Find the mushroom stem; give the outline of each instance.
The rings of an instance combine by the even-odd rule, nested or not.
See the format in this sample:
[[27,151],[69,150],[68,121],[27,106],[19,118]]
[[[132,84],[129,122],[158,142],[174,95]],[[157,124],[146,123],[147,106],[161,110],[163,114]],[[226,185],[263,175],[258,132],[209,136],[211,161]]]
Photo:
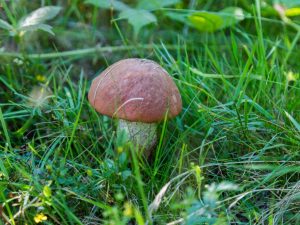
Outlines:
[[151,123],[133,122],[120,119],[118,125],[118,129],[119,131],[123,131],[127,134],[128,140],[134,144],[134,145],[138,145],[147,155],[150,154],[146,151],[148,151],[156,144],[157,140],[157,134],[156,130],[157,128],[157,124],[155,123]]

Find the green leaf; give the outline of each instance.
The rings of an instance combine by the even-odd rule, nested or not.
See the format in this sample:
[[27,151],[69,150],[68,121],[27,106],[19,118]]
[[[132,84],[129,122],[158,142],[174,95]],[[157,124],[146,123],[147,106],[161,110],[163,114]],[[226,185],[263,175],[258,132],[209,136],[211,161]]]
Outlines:
[[52,32],[52,27],[50,25],[44,24],[35,24],[37,25],[32,25],[23,27],[19,29],[21,36],[25,33],[25,32],[30,31],[42,30],[51,34],[54,35],[53,30]]
[[188,21],[190,24],[190,25],[199,30],[205,32],[213,32],[221,28],[222,28],[223,22],[223,18],[219,15],[217,13],[211,12],[195,12],[197,13],[192,13],[192,14],[188,16]]
[[3,159],[0,159],[0,172],[1,170],[0,175],[2,173],[7,179],[9,176],[8,171],[7,171],[5,163],[1,160]]
[[7,22],[1,19],[0,20],[0,28],[7,30],[13,30],[14,29],[12,25],[11,25]]
[[118,11],[121,11],[129,9],[129,7],[124,3],[120,1],[116,0],[88,0],[84,2],[86,3],[84,4],[91,4],[97,7],[105,9],[110,9],[112,8]]
[[285,111],[285,113],[288,118],[293,124],[298,131],[300,132],[300,124],[296,121],[297,120],[293,118],[289,113]]
[[137,36],[142,27],[152,23],[156,23],[157,21],[156,16],[151,13],[145,10],[139,9],[127,9],[129,10],[122,11],[119,16],[121,18],[119,19],[124,19],[128,20],[129,24],[131,24],[133,27],[135,36]]
[[299,6],[300,4],[300,0],[273,0],[273,4],[278,3],[283,5],[288,8],[295,7],[295,6]]
[[43,24],[48,20],[52,19],[60,12],[61,8],[62,7],[54,6],[45,6],[47,7],[42,7],[32,12],[27,16],[19,22],[18,31],[21,37],[22,36],[28,31],[31,31],[42,30],[54,35],[51,25]]
[[134,210],[134,214],[136,221],[137,225],[144,225],[145,223],[145,222],[141,213],[136,207]]
[[130,170],[126,170],[122,172],[121,175],[123,180],[125,180],[132,175],[132,172]]
[[187,17],[188,17],[187,13],[173,12],[167,12],[164,14],[170,18],[170,19],[184,23],[188,22],[187,21]]
[[295,8],[290,8],[285,10],[285,15],[289,17],[299,16],[300,14],[300,7],[293,7]]
[[229,7],[217,12],[210,12],[202,11],[190,13],[170,12],[166,13],[167,16],[172,19],[186,24],[199,30],[203,32],[212,32],[232,26],[243,20],[246,16],[244,12],[241,8],[235,7]]
[[19,28],[35,25],[43,23],[48,20],[52,19],[60,12],[61,8],[62,7],[54,6],[45,6],[47,7],[42,7],[32,12],[27,16],[19,22]]
[[223,21],[222,28],[224,28],[232,26],[236,24],[245,19],[245,15],[243,10],[241,8],[235,7],[229,7],[219,11],[218,15],[219,14],[222,17]]
[[141,9],[150,10],[158,9],[163,8],[167,6],[173,5],[178,3],[182,0],[150,0],[152,1],[146,0],[139,0],[138,3],[137,8]]

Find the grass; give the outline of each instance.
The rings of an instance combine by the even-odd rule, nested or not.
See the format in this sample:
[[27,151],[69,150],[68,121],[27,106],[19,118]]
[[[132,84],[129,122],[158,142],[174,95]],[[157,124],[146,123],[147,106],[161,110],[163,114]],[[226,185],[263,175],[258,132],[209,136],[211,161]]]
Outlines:
[[[69,1],[54,24],[55,38],[39,31],[20,41],[7,36],[4,31],[0,30],[1,44],[6,49],[0,52],[0,224],[34,224],[39,220],[45,224],[263,224],[300,224],[299,175],[300,124],[299,33],[276,17],[270,19],[261,16],[259,2],[250,6],[252,17],[233,27],[213,33],[202,33],[164,18],[158,27],[145,28],[137,44],[133,39],[128,24],[116,21],[112,27],[108,22],[98,21],[99,11],[94,7],[81,9],[85,5],[76,1]],[[97,114],[87,101],[87,94],[92,78],[115,61],[128,57],[143,57],[155,60],[169,72],[181,92],[183,103],[183,111],[177,118],[160,124],[160,141],[151,161],[136,154],[136,149],[117,135],[115,120]],[[6,15],[10,20],[17,21],[12,9],[16,6],[23,15],[40,6],[32,3],[7,4],[6,14],[0,10],[0,16]],[[198,3],[207,10],[215,10],[224,6]],[[83,15],[79,10],[85,10],[92,15]],[[40,102],[43,95],[48,100]],[[167,34],[173,30],[174,36]],[[50,5],[55,2],[45,1]]]

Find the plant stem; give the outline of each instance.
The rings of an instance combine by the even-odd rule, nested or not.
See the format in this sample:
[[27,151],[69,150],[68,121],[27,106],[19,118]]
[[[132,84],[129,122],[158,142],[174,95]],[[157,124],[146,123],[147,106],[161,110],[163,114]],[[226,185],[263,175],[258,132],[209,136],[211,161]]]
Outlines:
[[[146,44],[148,45],[144,45],[136,46],[138,45],[120,46],[109,46],[101,47],[99,44],[94,47],[82,49],[68,51],[58,52],[45,53],[35,54],[28,54],[28,55],[20,53],[14,52],[0,52],[0,57],[14,57],[19,58],[40,59],[47,59],[65,57],[76,57],[105,52],[115,52],[132,50],[139,49],[143,49],[150,50],[148,49],[162,48],[159,46],[157,46],[153,44]],[[169,49],[178,49],[178,46],[174,45],[166,45],[165,47]]]

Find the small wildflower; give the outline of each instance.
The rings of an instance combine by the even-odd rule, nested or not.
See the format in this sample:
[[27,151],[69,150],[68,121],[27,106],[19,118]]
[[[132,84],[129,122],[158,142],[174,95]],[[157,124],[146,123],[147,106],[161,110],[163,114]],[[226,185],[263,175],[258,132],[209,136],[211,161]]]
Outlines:
[[29,95],[30,99],[29,106],[36,107],[41,107],[46,104],[48,103],[48,98],[51,94],[51,91],[45,87],[36,87],[38,86],[34,87],[33,88]]
[[201,181],[205,178],[202,176],[202,172],[200,166],[196,165],[193,167],[193,169],[195,173],[196,179],[199,185],[200,183],[201,185]]
[[290,82],[296,81],[298,77],[298,74],[296,74],[291,71],[290,71],[286,73],[287,81]]
[[130,202],[126,202],[124,205],[124,208],[123,215],[128,217],[132,217],[134,212],[132,204]]
[[234,15],[236,19],[240,20],[244,20],[245,18],[245,16],[243,10],[239,8],[238,7],[235,11],[234,9]]
[[40,82],[45,82],[46,81],[46,77],[40,74],[39,74],[35,76],[36,80]]
[[52,172],[52,166],[48,164],[47,166],[46,164],[46,168],[48,172]]
[[195,163],[194,162],[190,162],[190,166],[193,170],[195,166]]
[[25,63],[20,59],[16,58],[12,61],[19,66],[21,66]]
[[89,177],[91,177],[93,174],[92,170],[90,169],[89,168],[86,172]]
[[123,147],[119,146],[118,148],[117,146],[117,151],[119,154],[123,152]]
[[124,199],[124,195],[120,192],[119,192],[115,195],[115,199],[118,201],[122,201]]
[[25,31],[21,31],[20,33],[19,31],[19,37],[23,37],[25,33]]
[[201,174],[201,170],[200,166],[196,165],[195,167],[194,165],[194,169],[197,174]]
[[49,186],[45,185],[43,189],[43,193],[46,198],[50,198],[52,194],[52,190],[51,189]]
[[40,223],[47,220],[47,216],[46,216],[42,213],[38,213],[40,214],[36,214],[34,218],[34,220],[36,223]]

